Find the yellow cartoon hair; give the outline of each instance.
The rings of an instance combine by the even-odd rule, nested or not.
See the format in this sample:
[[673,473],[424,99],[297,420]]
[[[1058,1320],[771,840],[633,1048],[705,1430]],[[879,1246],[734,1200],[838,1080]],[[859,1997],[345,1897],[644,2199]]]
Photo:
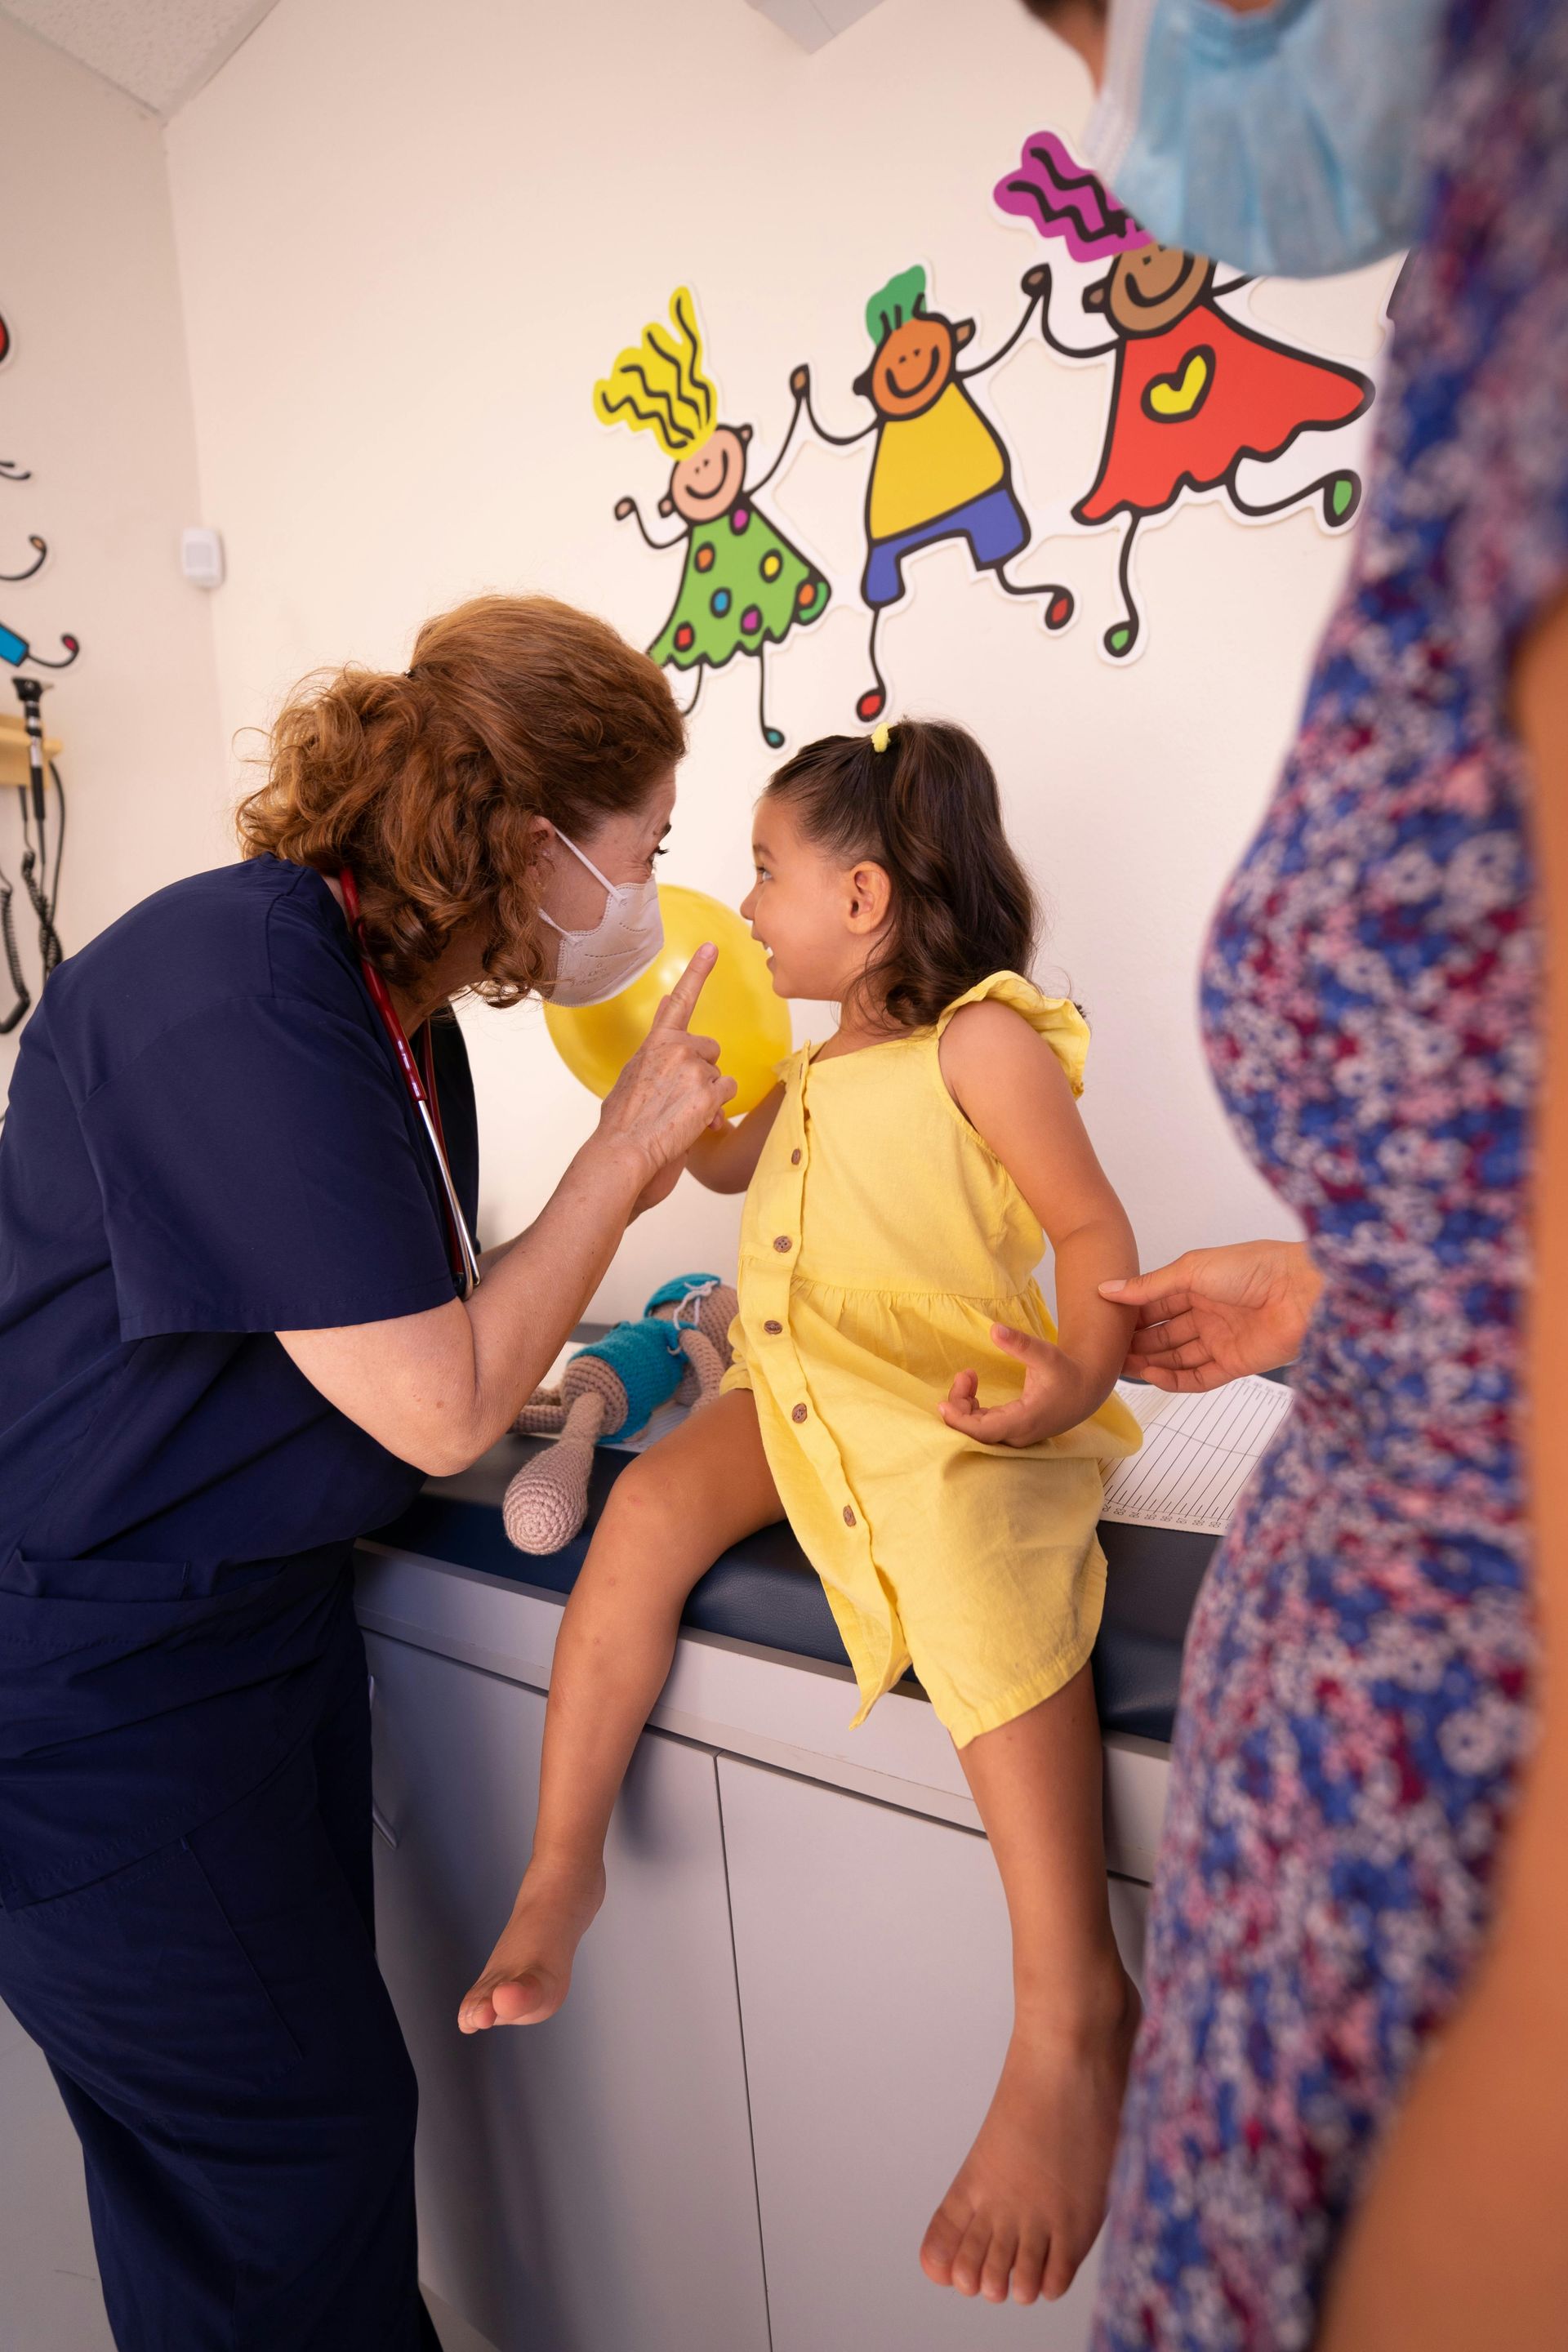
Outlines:
[[714,426],[717,404],[714,388],[702,372],[702,345],[691,291],[681,286],[670,297],[669,318],[676,331],[673,342],[660,322],[647,324],[638,345],[621,351],[606,378],[595,384],[595,411],[605,424],[626,423],[633,431],[651,430],[672,461],[690,454],[710,437]]

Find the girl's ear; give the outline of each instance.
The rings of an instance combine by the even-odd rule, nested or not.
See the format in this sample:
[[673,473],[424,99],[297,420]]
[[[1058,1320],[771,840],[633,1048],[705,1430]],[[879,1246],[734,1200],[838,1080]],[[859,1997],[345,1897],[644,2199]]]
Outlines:
[[972,341],[975,331],[974,320],[971,320],[958,321],[953,331],[955,347],[961,351]]
[[674,512],[674,503],[671,497],[667,493],[660,498],[658,504],[658,511],[661,516],[667,518]]
[[749,424],[745,424],[737,428],[737,436],[743,446],[749,445],[753,436],[753,427]]
[[850,929],[858,935],[868,937],[879,930],[888,919],[892,896],[890,881],[885,867],[868,859],[860,861],[846,873],[846,911]]
[[1104,310],[1107,306],[1110,280],[1106,278],[1097,282],[1085,290],[1081,298],[1084,310],[1096,311]]

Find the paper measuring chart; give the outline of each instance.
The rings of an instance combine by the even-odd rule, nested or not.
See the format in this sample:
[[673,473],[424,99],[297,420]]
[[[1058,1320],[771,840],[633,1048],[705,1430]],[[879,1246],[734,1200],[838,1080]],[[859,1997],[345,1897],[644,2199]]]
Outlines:
[[1290,1391],[1278,1383],[1253,1375],[1208,1392],[1169,1392],[1130,1381],[1117,1382],[1118,1391],[1144,1429],[1144,1444],[1138,1454],[1106,1466],[1103,1517],[1119,1523],[1219,1536],[1224,1531],[1244,1486],[1279,1431],[1291,1405]]

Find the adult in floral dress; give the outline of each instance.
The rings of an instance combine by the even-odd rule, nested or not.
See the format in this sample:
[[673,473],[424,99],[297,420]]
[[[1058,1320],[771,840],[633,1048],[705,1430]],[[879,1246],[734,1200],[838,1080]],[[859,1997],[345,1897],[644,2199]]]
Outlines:
[[[1425,223],[1398,289],[1376,458],[1352,576],[1321,650],[1296,750],[1216,919],[1204,970],[1204,1015],[1215,1074],[1243,1143],[1305,1224],[1308,1243],[1195,1253],[1122,1290],[1143,1309],[1135,1362],[1163,1386],[1205,1386],[1293,1358],[1294,1412],[1245,1500],[1201,1597],[1187,1650],[1169,1811],[1150,1926],[1148,2020],[1134,2065],[1105,2252],[1096,2352],[1540,2352],[1568,2340],[1568,1904],[1562,1825],[1568,1821],[1568,1489],[1558,1340],[1568,1309],[1568,10],[1550,0],[1451,0],[1429,121]],[[1526,1774],[1535,1721],[1537,1593],[1551,1669],[1540,1744]],[[1348,2217],[1364,2197],[1326,2316],[1323,2300]]]

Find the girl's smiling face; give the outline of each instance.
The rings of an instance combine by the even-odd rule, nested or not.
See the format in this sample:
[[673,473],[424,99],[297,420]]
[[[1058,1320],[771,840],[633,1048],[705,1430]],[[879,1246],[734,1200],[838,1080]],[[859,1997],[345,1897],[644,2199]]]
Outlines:
[[787,801],[769,792],[757,803],[752,842],[755,883],[739,909],[767,954],[775,992],[783,997],[842,1003],[889,929],[891,893],[885,868],[868,858],[847,867],[805,836]]

